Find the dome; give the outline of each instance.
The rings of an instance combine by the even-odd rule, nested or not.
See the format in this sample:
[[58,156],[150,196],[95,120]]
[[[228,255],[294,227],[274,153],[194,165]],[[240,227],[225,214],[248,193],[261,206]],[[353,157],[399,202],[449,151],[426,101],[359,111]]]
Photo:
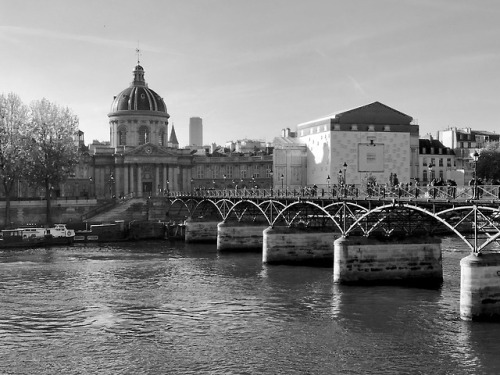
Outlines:
[[144,70],[142,66],[137,65],[134,70],[134,80],[129,87],[120,92],[117,96],[115,96],[111,106],[111,113],[122,111],[149,111],[167,113],[167,109],[164,100],[153,90],[149,89],[144,79]]

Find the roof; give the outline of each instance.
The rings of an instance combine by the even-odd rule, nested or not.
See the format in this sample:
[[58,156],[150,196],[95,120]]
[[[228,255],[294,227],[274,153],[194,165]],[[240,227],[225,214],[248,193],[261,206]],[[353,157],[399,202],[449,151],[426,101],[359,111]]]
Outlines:
[[412,117],[405,114],[377,101],[367,105],[333,113],[318,119],[302,123],[297,126],[301,126],[329,120],[336,123],[376,124],[392,125],[395,124],[409,124],[413,121]]

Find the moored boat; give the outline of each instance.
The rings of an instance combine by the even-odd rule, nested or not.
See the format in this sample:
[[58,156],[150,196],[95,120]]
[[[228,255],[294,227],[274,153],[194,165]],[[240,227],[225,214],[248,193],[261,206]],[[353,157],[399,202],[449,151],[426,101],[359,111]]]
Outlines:
[[74,242],[75,233],[72,229],[67,229],[65,224],[55,224],[54,227],[43,228],[31,227],[24,227],[13,229],[0,230],[0,248],[25,248],[59,245],[70,245]]

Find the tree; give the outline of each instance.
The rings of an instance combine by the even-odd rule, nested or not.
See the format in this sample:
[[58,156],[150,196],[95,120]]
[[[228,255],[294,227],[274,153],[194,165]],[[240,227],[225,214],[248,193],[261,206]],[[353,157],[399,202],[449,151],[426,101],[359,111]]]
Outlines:
[[78,161],[78,149],[74,139],[78,129],[78,118],[67,108],[63,108],[45,99],[30,103],[30,128],[29,132],[30,140],[26,146],[29,151],[28,172],[28,181],[32,185],[44,188],[46,201],[46,223],[51,225],[51,195],[52,189],[65,181],[73,170]]
[[26,152],[23,144],[24,140],[22,133],[28,118],[28,108],[21,100],[18,95],[10,92],[7,96],[0,94],[0,183],[4,191],[6,201],[5,218],[4,216],[6,226],[10,224],[10,201],[12,192],[16,181],[23,175]]
[[492,142],[487,145],[480,153],[477,163],[477,176],[483,180],[500,181],[500,148],[498,142]]

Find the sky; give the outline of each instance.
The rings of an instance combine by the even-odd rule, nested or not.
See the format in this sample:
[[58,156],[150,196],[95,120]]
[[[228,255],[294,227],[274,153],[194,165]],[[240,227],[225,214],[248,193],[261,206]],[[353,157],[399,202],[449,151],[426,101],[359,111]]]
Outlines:
[[143,0],[0,0],[0,93],[15,92],[27,103],[43,98],[70,108],[78,117],[87,144],[94,140],[109,141],[108,113],[114,96],[130,85],[139,47],[147,85],[164,99],[181,148],[189,143],[189,117],[203,118],[203,142],[207,144],[248,139],[257,139],[270,142],[285,128],[295,129],[297,124],[377,101],[413,117],[420,127],[420,136],[450,127],[471,127],[477,130],[499,131],[500,43],[500,2],[495,0]]

